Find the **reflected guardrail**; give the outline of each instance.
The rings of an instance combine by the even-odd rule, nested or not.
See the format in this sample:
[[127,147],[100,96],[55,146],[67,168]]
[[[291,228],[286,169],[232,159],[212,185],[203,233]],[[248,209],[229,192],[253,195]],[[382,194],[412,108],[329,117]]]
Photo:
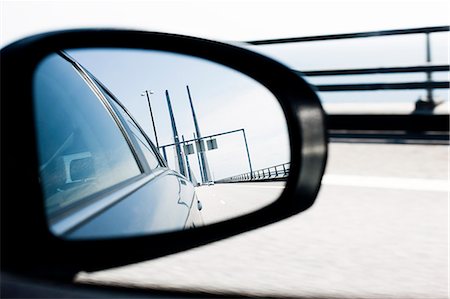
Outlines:
[[215,181],[215,183],[231,183],[244,182],[267,181],[271,181],[286,180],[289,174],[290,167],[290,163],[285,163],[249,172],[238,175]]

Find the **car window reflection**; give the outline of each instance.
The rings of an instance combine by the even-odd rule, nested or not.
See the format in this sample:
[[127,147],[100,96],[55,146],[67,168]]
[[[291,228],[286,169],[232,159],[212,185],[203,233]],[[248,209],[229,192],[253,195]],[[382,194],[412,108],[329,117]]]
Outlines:
[[124,137],[111,116],[84,80],[71,64],[55,53],[40,64],[36,72],[34,82],[34,97],[40,178],[45,199],[47,214],[51,216],[78,202],[87,197],[140,174],[140,169]]

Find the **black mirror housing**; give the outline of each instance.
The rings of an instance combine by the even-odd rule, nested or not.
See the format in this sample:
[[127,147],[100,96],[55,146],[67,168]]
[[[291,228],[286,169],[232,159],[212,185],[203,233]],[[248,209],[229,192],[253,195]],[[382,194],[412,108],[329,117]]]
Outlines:
[[[324,113],[316,93],[307,82],[284,66],[264,56],[234,45],[185,36],[159,33],[119,30],[75,30],[43,34],[27,38],[10,45],[1,50],[2,67],[1,86],[1,133],[2,151],[1,204],[2,268],[7,271],[60,278],[70,278],[80,270],[91,271],[138,262],[181,251],[225,238],[272,223],[304,211],[314,203],[325,168],[327,153],[327,142]],[[186,231],[120,239],[72,241],[56,238],[48,229],[38,172],[32,94],[32,79],[34,71],[40,61],[50,53],[66,49],[89,48],[106,48],[104,47],[160,50],[194,56],[215,62],[234,69],[254,79],[270,90],[280,103],[287,122],[290,141],[291,166],[285,189],[279,199],[265,208],[244,216],[219,223]],[[74,179],[85,179],[94,175],[94,170],[89,160],[73,161],[70,171]]]

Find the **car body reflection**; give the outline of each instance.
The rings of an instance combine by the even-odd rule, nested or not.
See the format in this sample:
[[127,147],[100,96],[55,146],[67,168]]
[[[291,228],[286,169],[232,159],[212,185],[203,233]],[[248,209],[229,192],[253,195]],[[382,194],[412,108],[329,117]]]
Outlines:
[[35,104],[40,166],[40,178],[46,203],[46,210],[51,231],[56,235],[70,239],[110,238],[175,231],[202,225],[203,221],[200,213],[201,205],[196,197],[194,187],[185,177],[170,169],[155,147],[122,105],[100,82],[67,54],[60,52],[49,57],[41,64],[35,75]]

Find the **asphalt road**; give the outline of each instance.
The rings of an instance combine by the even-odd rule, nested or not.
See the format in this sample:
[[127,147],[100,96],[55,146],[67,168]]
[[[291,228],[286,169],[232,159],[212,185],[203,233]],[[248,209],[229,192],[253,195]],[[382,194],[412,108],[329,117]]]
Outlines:
[[285,182],[270,183],[244,183],[222,184],[217,184],[213,186],[203,186],[196,189],[197,195],[203,206],[202,213],[205,224],[209,224],[229,219],[253,212],[267,205],[276,200],[284,189]]
[[[238,293],[256,296],[281,296],[335,298],[448,298],[448,146],[409,145],[331,144],[328,165],[319,196],[314,206],[303,213],[269,226],[195,249],[154,260],[124,267],[93,273],[79,273],[77,280],[81,283],[100,283],[175,290],[192,290],[216,293]],[[200,191],[199,196],[215,194],[214,203],[204,203],[206,220],[214,222],[217,218],[206,216],[206,211],[226,211],[230,216],[274,199],[283,186],[278,183],[256,184],[257,183],[237,184],[232,190],[229,186],[215,185]],[[249,199],[244,207],[242,198]],[[230,207],[241,203],[241,208]]]

